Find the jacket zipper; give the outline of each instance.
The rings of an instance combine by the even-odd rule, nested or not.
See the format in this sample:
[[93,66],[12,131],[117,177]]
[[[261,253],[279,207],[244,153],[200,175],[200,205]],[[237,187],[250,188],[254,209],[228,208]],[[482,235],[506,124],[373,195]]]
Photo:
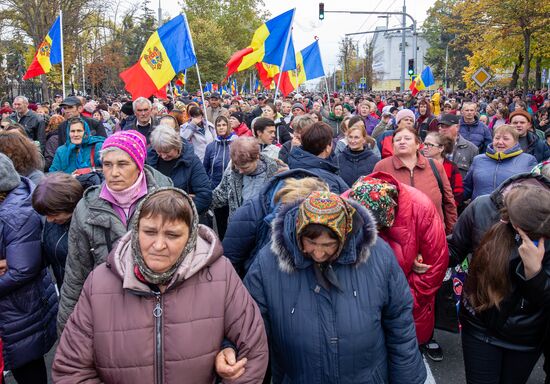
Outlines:
[[155,294],[156,300],[156,305],[153,311],[153,315],[155,319],[155,384],[163,384],[163,348],[162,325],[162,317],[163,313],[162,304],[162,296],[160,292]]
[[414,183],[414,171],[412,170],[410,170],[410,184],[413,188],[415,186]]

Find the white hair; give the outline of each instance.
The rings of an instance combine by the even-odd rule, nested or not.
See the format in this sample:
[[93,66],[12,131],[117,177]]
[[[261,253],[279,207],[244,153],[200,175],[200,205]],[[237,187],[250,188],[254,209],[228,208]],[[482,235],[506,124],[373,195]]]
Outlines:
[[157,151],[164,152],[168,152],[174,149],[180,150],[182,145],[182,139],[178,131],[171,127],[167,125],[161,124],[152,131],[150,135],[150,141],[152,148]]
[[107,147],[109,148],[102,149],[100,152],[100,158],[101,162],[103,162],[105,155],[115,152],[120,152],[126,154],[128,153],[117,147]]
[[27,97],[21,95],[16,97],[15,96],[14,101],[18,99],[22,101],[26,104],[28,105],[29,103],[29,101]]
[[138,97],[137,99],[133,101],[132,105],[134,112],[136,112],[138,103],[139,104],[147,104],[150,109],[152,106],[152,104],[150,100],[144,97]]

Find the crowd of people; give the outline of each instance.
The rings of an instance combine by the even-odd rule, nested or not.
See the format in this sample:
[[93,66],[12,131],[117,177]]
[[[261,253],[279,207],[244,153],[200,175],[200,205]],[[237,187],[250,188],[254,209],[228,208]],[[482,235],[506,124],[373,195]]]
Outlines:
[[49,382],[44,356],[57,343],[51,374],[55,383],[213,382],[260,383],[425,383],[427,374],[423,358],[441,362],[445,353],[434,336],[442,286],[458,272],[466,278],[454,292],[456,324],[460,324],[466,381],[470,384],[524,384],[543,353],[546,383],[550,383],[550,98],[546,89],[523,95],[519,91],[496,89],[476,92],[420,92],[415,98],[410,93],[336,94],[295,93],[274,99],[272,95],[187,94],[169,99],[112,97],[100,99],[56,95],[51,103],[33,103],[22,95],[1,105],[0,146],[0,372],[10,370],[18,384]]

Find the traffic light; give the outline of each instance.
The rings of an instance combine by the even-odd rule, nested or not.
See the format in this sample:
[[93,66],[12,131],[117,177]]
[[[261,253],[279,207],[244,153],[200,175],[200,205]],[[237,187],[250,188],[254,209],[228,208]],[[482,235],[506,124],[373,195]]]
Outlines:
[[320,20],[324,20],[324,3],[320,2],[322,3],[319,3],[319,18]]
[[409,59],[408,64],[408,74],[409,76],[413,76],[414,74],[414,59]]

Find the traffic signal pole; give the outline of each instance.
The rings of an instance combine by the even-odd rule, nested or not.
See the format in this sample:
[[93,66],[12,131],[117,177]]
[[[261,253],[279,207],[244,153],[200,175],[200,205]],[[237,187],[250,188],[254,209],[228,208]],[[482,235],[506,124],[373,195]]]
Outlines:
[[400,83],[401,91],[404,91],[405,76],[406,68],[406,28],[406,18],[408,18],[412,21],[413,45],[413,53],[415,73],[417,68],[417,30],[416,32],[417,25],[416,21],[410,14],[406,13],[406,0],[403,0],[403,12],[380,12],[358,11],[335,11],[325,10],[324,3],[319,3],[320,19],[323,20],[325,13],[342,13],[351,14],[384,15],[401,15],[403,18],[402,27],[403,31],[402,40],[401,63],[401,72]]

